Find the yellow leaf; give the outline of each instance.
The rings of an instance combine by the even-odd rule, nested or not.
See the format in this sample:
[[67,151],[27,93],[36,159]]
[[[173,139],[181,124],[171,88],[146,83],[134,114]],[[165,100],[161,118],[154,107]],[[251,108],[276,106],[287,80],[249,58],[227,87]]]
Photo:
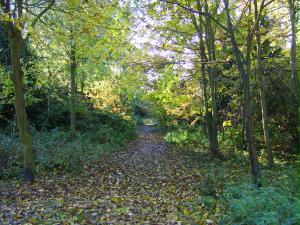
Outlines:
[[9,15],[8,13],[4,13],[3,12],[2,17],[0,17],[1,20],[8,22],[13,22],[13,20]]
[[232,126],[232,121],[230,120],[226,121],[223,122],[223,127],[228,127]]
[[184,209],[183,212],[183,214],[187,216],[191,214],[190,213],[188,209]]
[[121,197],[112,197],[111,201],[116,204],[124,203],[124,199]]

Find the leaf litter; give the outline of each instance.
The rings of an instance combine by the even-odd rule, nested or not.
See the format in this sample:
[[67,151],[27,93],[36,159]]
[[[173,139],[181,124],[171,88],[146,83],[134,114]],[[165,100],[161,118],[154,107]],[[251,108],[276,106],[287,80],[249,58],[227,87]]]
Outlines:
[[[144,126],[139,129],[139,138],[125,147],[124,151],[106,155],[95,165],[86,167],[83,173],[77,175],[57,173],[43,177],[39,177],[38,181],[31,185],[27,185],[17,182],[0,186],[0,224],[175,224],[185,224],[190,212],[186,203],[200,195],[194,184],[198,180],[200,175],[191,170],[184,167],[182,156],[172,152],[170,146],[163,140],[163,136],[153,126]],[[205,224],[205,215],[203,218],[193,219],[188,224]]]

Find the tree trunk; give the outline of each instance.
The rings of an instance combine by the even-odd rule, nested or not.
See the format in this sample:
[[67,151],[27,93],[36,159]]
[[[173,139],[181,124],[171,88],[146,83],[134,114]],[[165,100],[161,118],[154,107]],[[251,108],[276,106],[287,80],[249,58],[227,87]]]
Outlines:
[[23,40],[20,30],[15,30],[9,34],[9,38],[11,59],[12,71],[12,76],[11,76],[14,88],[15,102],[15,108],[20,139],[23,145],[24,151],[24,178],[25,182],[34,182],[35,168],[35,153],[33,148],[33,144],[31,132],[30,132],[25,103],[23,85],[23,76],[24,76],[21,63],[21,55]]
[[84,94],[84,80],[81,80],[81,93],[83,97]]
[[260,28],[260,24],[259,20],[258,13],[257,0],[254,0],[255,17],[256,23],[255,35],[256,37],[257,57],[258,73],[258,77],[259,87],[261,106],[262,120],[262,124],[263,128],[265,145],[267,153],[267,159],[269,168],[270,167],[272,167],[273,163],[273,156],[272,152],[271,143],[268,125],[267,105],[266,101],[265,88],[265,81],[263,63],[262,58],[261,45]]
[[[209,141],[209,150],[212,156],[214,157],[218,157],[219,155],[218,143],[217,134],[216,126],[214,119],[215,114],[213,114],[209,111],[209,107],[207,89],[207,84],[206,75],[207,65],[203,63],[202,62],[201,67],[202,78],[201,80],[203,88],[204,97],[205,115],[206,122]],[[204,50],[205,51],[203,39],[201,39],[200,42],[201,48],[200,46],[201,61],[207,61]],[[209,78],[209,83],[211,86],[211,74],[208,74]],[[210,86],[210,93],[212,93],[211,88]]]
[[76,113],[75,109],[76,93],[76,74],[77,70],[76,57],[76,53],[75,44],[73,43],[71,44],[70,57],[70,66],[71,84],[71,93],[70,110],[71,126],[71,130],[70,135],[72,139],[75,136],[76,132]]
[[[296,115],[295,121],[296,127],[296,136],[297,134],[296,140],[300,140],[300,75],[297,71],[297,49],[296,51],[297,46],[296,39],[297,41],[296,34],[297,30],[296,26],[297,22],[296,7],[296,1],[292,0],[288,0],[289,8],[290,19],[292,35],[291,46],[291,59],[292,79],[292,90],[293,107],[295,111]],[[297,149],[299,153],[300,151],[299,141],[296,141]]]
[[[218,136],[218,114],[217,107],[216,88],[216,84],[215,79],[217,72],[216,68],[214,67],[208,66],[208,73],[209,87],[211,99],[211,136],[210,134],[211,140],[211,147],[210,151],[214,156],[222,158],[223,157],[220,152],[219,149]],[[207,48],[208,52],[208,59],[211,61],[216,61],[215,46],[215,38],[212,27],[211,18],[207,16],[206,21],[206,36],[205,34]],[[206,13],[210,13],[209,10],[207,1],[205,1],[205,9]],[[197,0],[198,8],[198,12],[200,7],[200,2],[201,1]]]
[[244,66],[242,53],[241,53],[236,40],[233,27],[231,20],[228,4],[228,0],[224,0],[225,8],[227,19],[228,33],[230,37],[233,49],[236,59],[236,63],[243,82],[244,98],[244,110],[246,130],[246,136],[249,155],[251,166],[252,173],[254,177],[256,185],[259,185],[259,165],[256,152],[255,140],[254,139],[252,119],[252,111],[250,95],[250,81],[249,74],[246,73]]
[[[206,87],[207,87],[206,82],[207,82],[205,78],[206,72],[208,72],[209,78],[209,82],[210,94],[213,94],[214,100],[213,104],[215,104],[215,95],[213,81],[212,71],[208,69],[208,65],[202,62],[201,66],[202,79],[201,80],[203,88],[204,98],[205,113],[205,117],[209,142],[209,148],[210,154],[214,157],[220,157],[221,155],[219,152],[218,142],[217,135],[216,106],[212,105],[212,112],[209,111],[208,97]],[[200,1],[197,1],[197,7],[200,14],[199,15],[199,24],[198,24],[195,16],[192,12],[191,15],[193,24],[197,32],[199,39],[200,43],[199,48],[201,60],[203,62],[207,62],[208,61],[205,50],[205,44],[203,38],[203,21],[200,15],[202,12],[201,8]]]

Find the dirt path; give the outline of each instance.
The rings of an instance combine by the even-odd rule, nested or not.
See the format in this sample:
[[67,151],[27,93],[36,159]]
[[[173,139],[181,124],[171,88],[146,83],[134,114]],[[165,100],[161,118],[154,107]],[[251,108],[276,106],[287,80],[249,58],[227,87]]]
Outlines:
[[127,145],[126,150],[113,155],[107,155],[96,167],[86,168],[85,172],[77,177],[73,175],[61,175],[57,174],[40,180],[31,186],[16,187],[11,190],[4,190],[0,194],[0,224],[24,224],[25,222],[35,224],[144,224],[181,224],[180,215],[187,215],[185,203],[199,194],[189,185],[197,179],[193,173],[186,170],[182,165],[182,160],[178,155],[173,155],[169,147],[164,141],[161,134],[152,126],[144,126],[139,129],[139,139]]

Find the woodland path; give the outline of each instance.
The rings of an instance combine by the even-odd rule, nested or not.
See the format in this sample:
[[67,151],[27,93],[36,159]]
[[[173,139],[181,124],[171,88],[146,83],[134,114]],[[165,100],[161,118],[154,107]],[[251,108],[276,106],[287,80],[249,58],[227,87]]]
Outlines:
[[[31,186],[18,186],[6,191],[3,188],[0,197],[0,224],[24,224],[25,222],[33,224],[138,224],[181,224],[181,216],[188,217],[188,210],[184,204],[200,194],[191,186],[194,181],[199,179],[193,172],[184,168],[182,157],[173,154],[171,150],[154,126],[142,126],[139,130],[139,135],[138,139],[127,145],[123,151],[107,155],[95,166],[86,168],[84,172],[78,176],[57,174],[39,180]],[[202,224],[197,222],[191,224]]]

